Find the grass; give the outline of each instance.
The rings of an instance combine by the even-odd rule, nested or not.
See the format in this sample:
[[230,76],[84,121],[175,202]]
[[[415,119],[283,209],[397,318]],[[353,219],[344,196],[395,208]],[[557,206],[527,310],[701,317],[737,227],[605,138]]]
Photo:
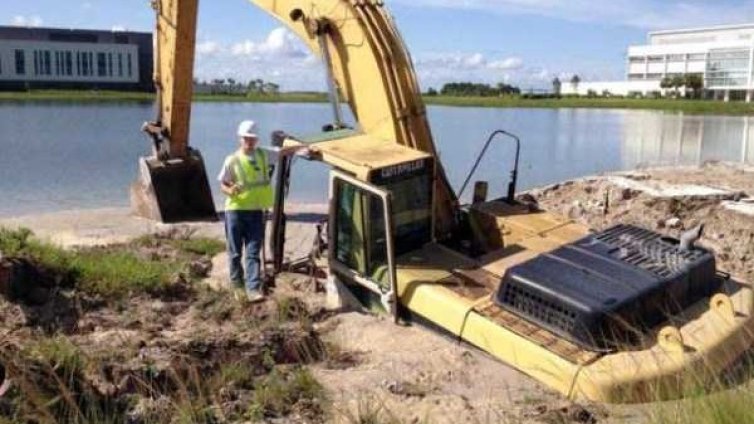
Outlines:
[[[754,103],[713,101],[709,100],[621,98],[617,97],[603,98],[570,97],[556,98],[525,98],[520,96],[488,97],[424,96],[424,100],[427,104],[460,107],[517,108],[584,108],[607,109],[635,109],[656,110],[694,114],[744,115],[754,113]],[[96,102],[153,102],[156,96],[151,93],[127,92],[100,90],[31,90],[23,92],[0,92],[0,101],[11,101],[22,102],[31,101]],[[221,94],[194,94],[194,102],[234,102],[273,103],[326,103],[328,99],[326,93],[308,92],[288,92],[276,94],[237,95]]]
[[750,423],[754,422],[754,409],[752,405],[754,401],[754,391],[749,387],[747,388],[738,388],[718,393],[701,395],[679,401],[674,404],[655,407],[655,411],[651,413],[650,420],[657,423],[680,424],[729,424]]
[[[130,395],[109,396],[91,382],[107,380],[106,370],[114,362],[123,360],[115,350],[110,355],[89,355],[83,352],[67,337],[57,336],[32,342],[22,350],[12,353],[0,351],[0,361],[7,364],[14,378],[13,388],[3,400],[9,403],[11,413],[0,411],[0,423],[6,422],[75,423],[121,423],[127,411],[134,411],[135,401],[139,397],[144,406],[140,409],[138,422],[206,423],[219,421],[219,403],[234,399],[237,395],[240,403],[222,418],[232,421],[280,419],[294,414],[311,422],[323,421],[329,401],[322,387],[305,367],[273,365],[270,373],[259,375],[259,367],[247,362],[235,362],[208,369],[201,359],[185,358],[174,362],[170,368],[155,372],[150,376],[149,370],[131,375],[132,387],[129,391]],[[100,375],[92,380],[91,375]]]
[[217,240],[202,238],[169,238],[165,235],[155,235],[142,237],[128,244],[102,248],[97,247],[69,250],[35,239],[28,229],[10,229],[0,228],[0,250],[4,256],[25,258],[35,264],[54,279],[58,279],[74,285],[83,292],[107,299],[119,299],[125,296],[142,293],[157,295],[172,292],[176,281],[190,282],[195,275],[190,268],[189,263],[197,258],[213,256],[224,249],[223,243]]
[[[155,93],[114,91],[104,90],[28,90],[30,91],[0,92],[0,101],[6,101],[23,102],[27,101],[74,102],[153,102],[155,98]],[[237,95],[223,94],[194,94],[194,102],[243,102],[266,103],[321,103],[327,101],[327,95],[323,93],[297,92],[275,94]]]
[[[342,410],[336,411],[337,422],[348,424],[403,424],[402,420],[386,406],[384,402],[372,396],[362,396],[357,399],[355,407],[346,407]],[[423,422],[429,422],[426,418]]]
[[258,420],[284,417],[298,411],[305,411],[309,414],[323,415],[325,411],[326,397],[323,388],[305,367],[296,367],[292,369],[277,368],[257,382],[252,401],[248,411],[249,418]]
[[643,99],[621,98],[601,98],[569,97],[546,99],[527,99],[515,96],[501,97],[463,97],[438,96],[434,97],[424,97],[427,104],[460,107],[520,108],[586,108],[609,109],[639,109],[681,112],[692,114],[706,114],[741,115],[754,113],[754,103],[734,102],[725,103],[720,101],[675,99]]

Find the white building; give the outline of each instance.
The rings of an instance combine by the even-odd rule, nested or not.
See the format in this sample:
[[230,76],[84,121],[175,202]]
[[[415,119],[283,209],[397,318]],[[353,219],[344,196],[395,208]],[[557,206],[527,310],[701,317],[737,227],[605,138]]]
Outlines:
[[581,82],[576,86],[568,82],[564,82],[562,93],[586,95],[590,90],[600,95],[606,90],[618,95],[627,95],[633,92],[646,95],[652,92],[661,92],[660,81],[665,77],[688,74],[699,74],[703,79],[706,96],[725,100],[736,99],[745,99],[750,102],[754,93],[753,65],[754,55],[754,24],[745,24],[650,32],[648,36],[648,45],[629,46],[627,54],[626,80],[617,82]]
[[0,27],[0,90],[14,90],[28,88],[90,88],[152,91],[152,34],[146,33],[40,28]]

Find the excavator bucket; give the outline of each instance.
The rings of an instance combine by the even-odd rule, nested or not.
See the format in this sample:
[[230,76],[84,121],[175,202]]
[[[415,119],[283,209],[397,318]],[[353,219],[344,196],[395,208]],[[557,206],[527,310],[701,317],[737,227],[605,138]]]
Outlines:
[[153,156],[139,158],[139,174],[136,181],[132,184],[130,193],[132,209],[136,215],[161,222],[170,223],[189,221],[211,221],[218,220],[203,160],[198,151],[192,149],[185,158],[179,158],[163,160]]

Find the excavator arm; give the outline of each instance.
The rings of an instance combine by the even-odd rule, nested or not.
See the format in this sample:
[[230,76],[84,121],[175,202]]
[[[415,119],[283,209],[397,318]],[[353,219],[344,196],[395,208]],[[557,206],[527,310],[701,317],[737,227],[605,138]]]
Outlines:
[[199,152],[189,146],[189,133],[192,95],[193,91],[193,73],[198,0],[151,0],[156,17],[154,79],[157,95],[157,115],[155,120],[144,124],[143,129],[153,141],[152,156],[140,158],[138,179],[131,185],[131,203],[135,214],[159,221],[168,222],[216,219],[216,213],[202,157]]
[[193,73],[198,1],[160,0],[153,0],[152,4],[156,14],[156,26],[154,79],[158,94],[158,114],[156,124],[164,129],[169,143],[168,149],[170,157],[185,157],[188,152],[189,129],[193,88]]

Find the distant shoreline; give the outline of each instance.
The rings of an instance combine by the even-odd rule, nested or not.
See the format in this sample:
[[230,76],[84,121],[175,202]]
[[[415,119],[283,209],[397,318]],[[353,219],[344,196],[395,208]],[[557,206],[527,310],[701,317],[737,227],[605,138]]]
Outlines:
[[[653,110],[694,114],[739,115],[754,114],[754,103],[733,102],[725,103],[720,101],[702,100],[667,99],[599,98],[525,98],[516,96],[498,97],[472,97],[424,96],[425,104],[459,107],[510,108],[527,108],[568,109],[572,108]],[[154,93],[103,91],[37,90],[26,92],[0,92],[0,102],[28,102],[43,101],[76,102],[153,102]],[[327,94],[311,92],[291,92],[276,94],[260,94],[251,96],[219,94],[198,94],[194,96],[194,102],[274,103],[327,103]]]

